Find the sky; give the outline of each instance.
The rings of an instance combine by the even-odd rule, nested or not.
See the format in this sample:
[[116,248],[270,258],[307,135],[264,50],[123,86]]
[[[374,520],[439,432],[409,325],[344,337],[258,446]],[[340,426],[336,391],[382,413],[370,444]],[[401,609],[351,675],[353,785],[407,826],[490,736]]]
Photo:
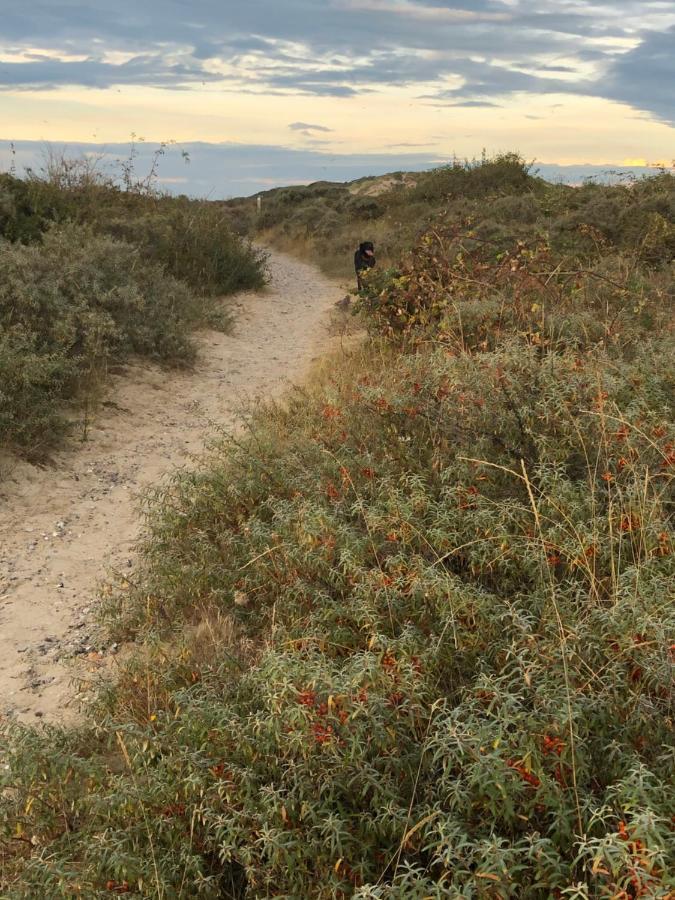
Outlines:
[[[675,0],[529,0],[245,0],[62,0],[0,1],[0,169],[13,163],[35,166],[49,144],[75,148],[108,161],[123,155],[132,133],[145,141],[149,151],[160,141],[176,141],[159,171],[168,189],[219,196],[253,192],[276,184],[372,174],[403,168],[426,168],[447,160],[514,150],[545,165],[619,167],[670,164],[675,156]],[[186,149],[192,162],[185,164],[179,149]]]

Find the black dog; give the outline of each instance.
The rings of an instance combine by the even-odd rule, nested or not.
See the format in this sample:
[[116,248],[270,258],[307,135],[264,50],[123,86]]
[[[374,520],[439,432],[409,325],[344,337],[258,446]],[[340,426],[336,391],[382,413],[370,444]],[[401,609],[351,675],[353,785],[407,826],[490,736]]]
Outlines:
[[376,261],[374,253],[374,246],[372,242],[369,241],[361,243],[355,254],[354,260],[357,279],[357,284],[359,292],[363,288],[362,273],[372,268],[376,265]]

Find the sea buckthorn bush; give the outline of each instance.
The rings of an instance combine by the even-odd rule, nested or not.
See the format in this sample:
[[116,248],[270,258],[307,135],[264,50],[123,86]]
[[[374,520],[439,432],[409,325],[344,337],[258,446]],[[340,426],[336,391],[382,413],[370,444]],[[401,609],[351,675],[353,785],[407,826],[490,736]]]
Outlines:
[[92,234],[91,230],[74,225],[47,233],[40,245],[0,244],[0,447],[18,448],[38,458],[68,426],[68,404],[85,394],[93,381],[104,376],[109,365],[123,361],[133,354],[183,364],[191,362],[196,352],[189,331],[204,318],[202,310],[186,285],[169,276],[159,264],[140,263],[137,250],[128,244]]
[[[458,161],[427,172],[399,173],[342,184],[326,182],[262,192],[260,214],[255,197],[230,200],[222,205],[233,226],[241,233],[258,233],[281,248],[310,258],[330,274],[351,275],[353,251],[361,240],[373,240],[381,267],[399,266],[402,257],[425,236],[441,236],[443,246],[471,233],[474,241],[462,241],[475,262],[476,239],[486,243],[479,260],[493,262],[497,252],[516,254],[519,240],[544,264],[554,255],[554,266],[530,270],[541,275],[547,297],[567,293],[577,271],[592,268],[602,257],[621,257],[632,270],[636,264],[656,268],[669,265],[675,257],[675,178],[672,168],[642,179],[627,179],[611,186],[589,181],[578,187],[548,183],[537,174],[537,168],[516,154],[508,153],[477,161]],[[549,249],[549,259],[540,257],[543,246]],[[495,250],[491,259],[488,252],[490,243]]]
[[[143,635],[148,645],[95,713],[99,726],[76,743],[56,731],[46,742],[29,732],[13,733],[3,796],[6,848],[16,837],[10,896],[60,895],[104,896],[112,890],[145,896],[351,896],[602,897],[667,897],[672,846],[671,705],[673,547],[670,527],[673,447],[667,412],[673,384],[665,346],[650,348],[636,363],[610,364],[603,353],[547,353],[520,342],[487,354],[455,356],[442,349],[402,356],[385,349],[307,397],[303,391],[252,419],[250,440],[227,443],[205,469],[178,478],[151,517],[144,572],[138,589],[121,593],[110,609],[118,639]],[[194,641],[195,629],[224,617],[232,624],[207,652]]]
[[[486,238],[472,217],[448,227],[429,229],[397,268],[376,272],[367,280],[361,303],[374,330],[392,336],[444,341],[464,351],[491,350],[516,333],[543,350],[607,346],[611,353],[633,353],[644,336],[672,327],[673,291],[672,264],[652,266],[638,254],[623,254],[611,249],[591,260],[584,253],[568,254],[556,247],[549,233],[528,241],[514,237]],[[670,228],[675,232],[675,217]]]

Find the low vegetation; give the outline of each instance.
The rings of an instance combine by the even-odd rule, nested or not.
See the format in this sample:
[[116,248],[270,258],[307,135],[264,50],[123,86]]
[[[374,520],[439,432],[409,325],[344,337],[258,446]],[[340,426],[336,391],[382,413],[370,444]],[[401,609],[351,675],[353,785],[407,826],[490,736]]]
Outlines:
[[672,173],[610,187],[590,181],[580,188],[550,183],[536,176],[536,170],[515,154],[505,154],[481,163],[448,165],[427,173],[403,173],[342,184],[324,182],[272,190],[261,194],[262,212],[258,215],[255,197],[230,201],[225,205],[235,228],[244,233],[258,232],[277,245],[310,258],[331,275],[352,275],[352,255],[361,240],[374,240],[380,261],[392,265],[415,244],[420,235],[432,229],[471,222],[478,236],[509,246],[512,238],[544,237],[556,252],[604,256],[611,247],[620,252],[635,253],[644,239],[650,247],[653,261],[669,262],[675,250]]
[[[181,474],[151,505],[143,563],[135,584],[123,583],[104,607],[105,628],[112,639],[138,641],[118,683],[103,691],[80,731],[7,729],[0,776],[0,887],[7,898],[51,897],[358,898],[671,898],[674,871],[672,702],[673,468],[673,177],[666,175],[630,190],[581,188],[578,201],[555,186],[547,201],[526,175],[481,203],[481,216],[449,215],[419,236],[412,250],[372,280],[358,302],[372,338],[349,356],[328,360],[309,387],[293,391],[284,404],[258,410],[195,471]],[[586,193],[633,208],[611,237],[585,218]],[[503,227],[504,210],[531,210]],[[542,211],[564,192],[564,209]]]
[[30,175],[24,180],[0,174],[0,449],[13,449],[39,460],[78,419],[105,381],[108,369],[136,354],[171,364],[190,364],[196,351],[189,331],[205,324],[227,326],[227,311],[216,299],[239,289],[260,286],[264,279],[264,262],[259,253],[232,232],[223,214],[212,204],[160,196],[149,186],[130,182],[125,191],[84,163],[54,162],[42,176]]

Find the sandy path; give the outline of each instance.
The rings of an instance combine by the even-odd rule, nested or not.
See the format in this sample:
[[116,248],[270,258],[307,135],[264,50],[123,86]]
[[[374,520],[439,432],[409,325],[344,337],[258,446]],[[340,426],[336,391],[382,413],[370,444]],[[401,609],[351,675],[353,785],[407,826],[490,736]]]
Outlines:
[[327,346],[329,310],[345,292],[311,266],[273,251],[270,255],[271,285],[263,294],[247,294],[233,299],[239,311],[232,336],[209,332],[200,335],[201,353],[195,373],[168,372],[149,365],[133,365],[112,383],[109,396],[115,403],[99,412],[86,444],[59,455],[48,471],[19,463],[0,484],[0,713],[25,721],[64,721],[75,716],[70,660],[75,656],[88,661],[91,613],[99,582],[110,572],[134,572],[134,546],[141,528],[137,502],[144,490],[200,451],[213,424],[232,425],[241,400],[274,394],[304,374],[311,360]]

